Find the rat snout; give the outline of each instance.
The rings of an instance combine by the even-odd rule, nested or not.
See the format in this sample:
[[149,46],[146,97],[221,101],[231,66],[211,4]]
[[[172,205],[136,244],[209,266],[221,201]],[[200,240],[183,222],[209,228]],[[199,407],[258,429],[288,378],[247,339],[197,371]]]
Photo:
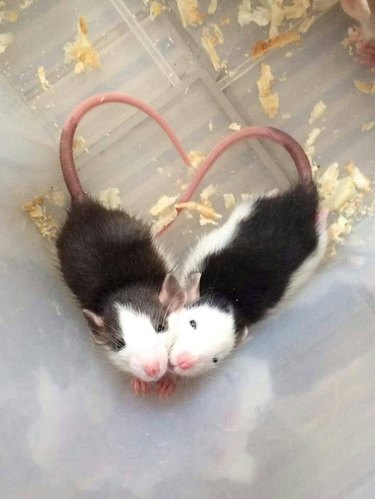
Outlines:
[[179,367],[181,369],[185,371],[188,370],[194,366],[196,362],[196,358],[191,355],[192,354],[186,353],[180,353],[176,358],[176,360],[175,367]]
[[152,377],[158,376],[160,373],[160,363],[157,361],[153,362],[151,362],[147,364],[145,364],[143,368],[146,375],[151,378]]

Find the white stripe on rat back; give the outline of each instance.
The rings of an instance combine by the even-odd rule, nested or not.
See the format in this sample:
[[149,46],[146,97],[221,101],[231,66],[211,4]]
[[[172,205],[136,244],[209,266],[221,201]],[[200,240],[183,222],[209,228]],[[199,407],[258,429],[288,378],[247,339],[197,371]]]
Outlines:
[[232,242],[238,231],[238,226],[239,222],[249,216],[253,208],[254,202],[250,201],[248,202],[241,203],[232,213],[226,222],[220,227],[211,231],[209,234],[203,236],[188,256],[182,272],[182,278],[184,279],[192,273],[202,271],[201,266],[204,259],[209,255],[217,253],[221,251]]

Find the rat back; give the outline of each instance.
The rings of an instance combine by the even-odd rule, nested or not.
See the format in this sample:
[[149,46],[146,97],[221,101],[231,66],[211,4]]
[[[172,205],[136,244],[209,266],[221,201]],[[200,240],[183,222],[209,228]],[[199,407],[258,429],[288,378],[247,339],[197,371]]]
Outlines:
[[122,210],[105,208],[98,202],[88,197],[81,202],[72,204],[68,212],[66,221],[57,240],[57,247],[61,270],[65,281],[80,303],[82,307],[101,313],[108,296],[127,286],[136,284],[153,288],[158,292],[167,272],[166,265],[155,246],[149,228],[143,223]]
[[279,302],[281,298],[303,283],[317,266],[324,252],[324,244],[320,244],[320,237],[317,225],[318,207],[318,196],[315,184],[311,184],[307,187],[300,184],[283,194],[259,198],[252,204],[242,205],[233,213],[233,217],[239,219],[235,227],[229,218],[228,223],[232,226],[231,234],[222,248],[206,255],[201,261],[198,270],[202,273],[200,283],[200,292],[203,300],[229,302],[234,309],[237,327],[241,328],[257,321]]

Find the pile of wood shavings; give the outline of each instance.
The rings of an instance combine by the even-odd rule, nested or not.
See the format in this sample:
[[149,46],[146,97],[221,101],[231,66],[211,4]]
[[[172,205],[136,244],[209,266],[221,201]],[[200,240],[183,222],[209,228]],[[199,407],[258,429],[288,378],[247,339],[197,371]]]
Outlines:
[[88,29],[86,21],[83,17],[80,17],[77,29],[77,34],[74,42],[68,43],[64,46],[65,56],[65,64],[75,62],[74,73],[79,74],[87,70],[96,69],[100,67],[100,58],[98,53],[92,44],[88,37]]
[[324,173],[317,176],[317,183],[320,196],[322,200],[322,206],[330,210],[331,215],[334,219],[328,228],[328,234],[330,242],[328,250],[328,256],[333,257],[336,253],[336,245],[344,242],[345,237],[350,234],[355,221],[363,216],[375,215],[375,198],[366,204],[364,202],[365,199],[372,191],[369,179],[363,174],[355,164],[351,160],[341,172],[338,163],[334,163],[327,167]]
[[192,218],[191,212],[197,212],[199,215],[199,220],[201,227],[208,224],[217,225],[219,220],[222,218],[222,215],[216,212],[211,202],[210,198],[216,193],[217,187],[211,184],[200,193],[200,202],[191,201],[184,203],[176,203],[178,196],[162,196],[155,205],[150,208],[149,213],[151,215],[158,218],[153,224],[152,229],[153,233],[157,233],[164,227],[176,218],[178,209],[182,209],[186,210],[187,218]]
[[49,192],[38,196],[29,202],[23,205],[23,210],[28,213],[28,214],[38,229],[42,236],[51,242],[55,241],[57,236],[58,228],[57,222],[49,211],[48,204],[52,204],[61,208],[65,203],[65,196],[63,192],[52,189]]

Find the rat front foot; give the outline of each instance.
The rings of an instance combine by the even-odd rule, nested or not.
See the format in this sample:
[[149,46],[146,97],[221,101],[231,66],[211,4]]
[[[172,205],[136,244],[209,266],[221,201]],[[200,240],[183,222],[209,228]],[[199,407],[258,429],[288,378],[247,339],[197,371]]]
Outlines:
[[166,374],[165,376],[156,382],[156,391],[158,395],[160,398],[164,398],[168,397],[175,391],[176,385],[176,379],[173,375]]
[[150,393],[152,389],[150,383],[140,379],[136,377],[133,377],[131,381],[132,389],[133,393],[137,395],[144,395]]

